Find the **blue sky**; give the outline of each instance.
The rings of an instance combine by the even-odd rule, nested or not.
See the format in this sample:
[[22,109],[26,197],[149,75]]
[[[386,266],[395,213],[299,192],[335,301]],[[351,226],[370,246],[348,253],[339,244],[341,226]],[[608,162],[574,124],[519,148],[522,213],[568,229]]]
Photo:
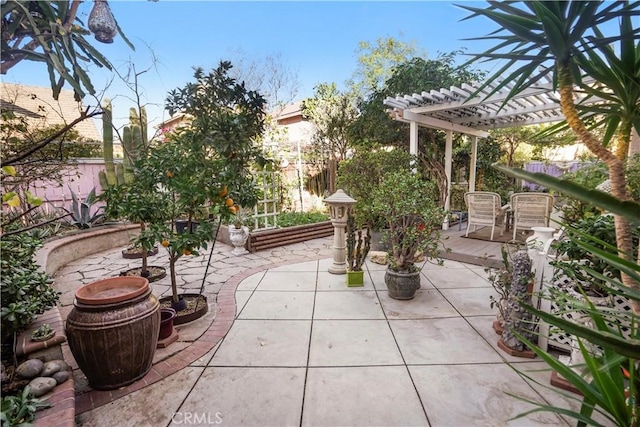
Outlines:
[[[341,88],[356,68],[356,54],[359,40],[373,42],[380,37],[392,37],[405,42],[413,42],[432,59],[440,52],[450,52],[466,46],[471,53],[483,51],[483,42],[468,42],[460,39],[486,35],[494,26],[482,18],[459,22],[468,12],[454,6],[454,2],[432,1],[388,2],[376,1],[343,2],[339,1],[314,2],[302,1],[272,2],[218,1],[126,1],[110,0],[111,8],[124,32],[136,47],[135,53],[119,38],[111,45],[94,43],[121,71],[130,58],[140,70],[151,65],[151,50],[159,59],[158,68],[141,77],[140,84],[144,92],[144,102],[152,104],[148,106],[149,118],[154,123],[169,116],[161,107],[168,91],[183,86],[192,79],[194,65],[209,69],[224,59],[230,59],[239,48],[249,57],[279,54],[286,65],[298,73],[300,85],[297,99],[312,96],[314,86],[323,82],[336,82]],[[44,66],[23,61],[2,77],[5,81],[48,86],[48,77]],[[116,79],[106,91],[106,96],[114,100],[114,116],[124,121],[133,103],[121,96],[131,93]],[[110,77],[99,69],[92,76],[96,88],[103,88]],[[92,2],[86,1],[81,6],[79,16],[86,22]],[[85,99],[86,104],[95,105],[95,99]],[[478,7],[485,3],[475,2]]]

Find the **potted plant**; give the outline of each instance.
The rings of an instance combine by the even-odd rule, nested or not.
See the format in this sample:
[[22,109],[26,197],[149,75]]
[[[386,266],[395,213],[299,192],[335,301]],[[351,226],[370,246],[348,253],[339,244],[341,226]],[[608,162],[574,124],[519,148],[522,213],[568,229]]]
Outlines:
[[35,329],[31,334],[31,339],[34,341],[44,341],[54,336],[55,334],[55,330],[53,330],[49,324],[44,324]]
[[499,269],[485,268],[485,272],[488,273],[488,279],[492,286],[499,296],[496,300],[495,296],[490,296],[490,308],[496,307],[498,311],[496,318],[492,325],[494,330],[497,334],[501,335],[504,329],[504,319],[506,308],[506,303],[512,281],[513,267],[511,261],[511,253],[504,244],[501,248],[503,266]]
[[184,217],[189,224],[194,221],[196,208],[201,208],[207,205],[214,215],[229,215],[228,211],[224,210],[224,201],[217,196],[223,184],[209,177],[215,176],[220,167],[220,160],[201,161],[193,147],[194,137],[193,132],[185,129],[168,135],[166,141],[153,143],[146,154],[137,162],[136,179],[144,188],[153,189],[151,198],[162,208],[155,211],[157,215],[140,234],[139,240],[143,242],[159,241],[169,254],[169,271],[172,290],[171,307],[179,313],[187,308],[187,301],[178,291],[176,271],[176,263],[184,256],[199,255],[199,249],[206,249],[212,237],[213,225],[212,221],[201,221],[198,227],[189,227],[183,232],[176,227],[176,220]]
[[338,174],[337,188],[341,188],[357,202],[354,206],[354,215],[356,223],[364,225],[370,230],[372,250],[385,251],[389,249],[386,243],[382,241],[383,231],[386,227],[385,215],[374,209],[374,203],[371,195],[374,190],[379,187],[385,174],[394,171],[409,167],[412,158],[408,152],[400,149],[395,149],[390,151],[382,150],[361,150],[356,152],[352,158],[341,162]]
[[[140,232],[132,241],[131,247],[123,250],[123,258],[134,258],[130,254],[134,250],[140,250],[141,267],[133,268],[119,273],[126,276],[138,275],[147,279],[151,282],[161,279],[167,275],[164,267],[148,265],[148,256],[158,251],[157,244],[158,240],[153,236],[145,232],[149,224],[162,220],[166,202],[157,191],[149,191],[149,182],[141,179],[135,179],[130,182],[110,186],[106,188],[100,196],[101,199],[106,201],[105,214],[111,218],[124,219],[140,225]],[[139,178],[141,173],[135,173]]]
[[[151,223],[146,232],[168,250],[172,293],[171,299],[172,307],[179,313],[173,324],[180,324],[183,306],[178,290],[176,276],[176,262],[183,256],[197,255],[199,249],[206,249],[213,237],[212,233],[215,221],[219,224],[237,211],[236,204],[253,206],[257,198],[250,167],[266,163],[256,142],[264,130],[264,98],[256,92],[248,90],[245,85],[229,76],[231,63],[223,61],[217,68],[207,73],[198,67],[194,72],[195,81],[170,92],[165,103],[171,115],[179,111],[190,118],[189,122],[175,130],[164,134],[166,140],[153,143],[138,167],[140,179],[150,191],[154,191],[163,202],[162,217]],[[179,234],[175,227],[176,219],[186,218],[189,224],[200,219],[204,213],[215,220],[201,220],[198,227],[187,227],[187,232]],[[196,295],[195,311],[204,295]]]
[[423,256],[429,260],[436,259],[440,264],[439,247],[441,240],[440,230],[445,211],[436,204],[436,187],[433,182],[425,180],[418,174],[408,170],[388,173],[383,178],[380,186],[375,189],[371,195],[373,212],[385,218],[386,227],[385,240],[390,244],[389,255],[390,263],[385,274],[385,281],[391,297],[397,299],[412,299],[420,285],[420,268],[414,264],[418,256]]
[[248,239],[250,230],[246,224],[252,215],[251,209],[231,205],[230,208],[233,213],[230,218],[229,231],[229,238],[235,249],[231,252],[235,255],[243,255],[249,252],[245,249],[245,245]]
[[370,248],[371,237],[369,228],[362,229],[362,227],[357,227],[355,223],[355,218],[351,212],[349,212],[347,220],[346,232],[347,264],[347,287],[358,287],[364,285],[364,273],[362,267]]

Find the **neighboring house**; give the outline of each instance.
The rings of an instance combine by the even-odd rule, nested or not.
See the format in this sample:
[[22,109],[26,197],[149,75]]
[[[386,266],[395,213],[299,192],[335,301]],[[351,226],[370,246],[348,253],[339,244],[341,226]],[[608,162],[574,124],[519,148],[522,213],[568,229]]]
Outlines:
[[307,119],[303,117],[302,110],[302,101],[297,101],[287,105],[281,110],[276,118],[277,125],[286,127],[289,141],[292,144],[300,143],[302,147],[309,145],[311,143],[311,139],[315,131],[315,126]]
[[[57,101],[53,99],[52,88],[1,82],[1,108],[12,111],[18,116],[26,117],[30,126],[39,127],[57,125],[64,125],[78,118],[85,107],[74,99],[74,94],[72,90],[62,90]],[[74,128],[80,135],[82,141],[101,141],[102,137],[98,131],[94,120],[90,118],[77,124]]]
[[186,125],[189,119],[188,115],[181,113],[177,113],[173,115],[173,116],[157,125],[156,128],[160,130],[161,133],[164,133],[172,131],[182,125]]
[[[53,99],[51,88],[2,82],[0,87],[1,103],[1,108],[12,111],[16,116],[24,117],[29,127],[33,128],[67,124],[78,118],[85,109],[83,103],[75,101],[73,90],[62,90],[57,101]],[[49,210],[55,207],[68,207],[71,200],[70,189],[83,199],[93,188],[100,192],[98,176],[98,171],[104,169],[104,159],[88,159],[84,161],[80,161],[62,170],[62,183],[46,181],[36,181],[30,188],[31,192],[48,202],[44,210]],[[78,123],[74,128],[78,132],[80,142],[101,142],[102,138],[93,119],[89,118]]]

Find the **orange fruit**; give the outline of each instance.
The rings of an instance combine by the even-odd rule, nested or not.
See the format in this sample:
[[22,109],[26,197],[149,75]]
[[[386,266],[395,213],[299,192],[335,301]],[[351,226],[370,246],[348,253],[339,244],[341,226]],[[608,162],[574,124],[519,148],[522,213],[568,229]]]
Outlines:
[[166,248],[167,247],[169,246],[169,241],[165,239],[165,241],[164,239],[161,243],[162,246]]
[[166,175],[168,178],[172,178],[174,175],[175,174],[171,171],[167,171],[166,174]]
[[228,193],[228,188],[226,185],[220,190],[219,195],[220,198],[225,197]]
[[238,207],[236,206],[230,206],[229,209],[233,214],[237,213],[238,209]]
[[225,200],[225,202],[228,207],[232,207],[234,204],[234,203],[233,199],[229,198]]
[[182,250],[182,254],[186,256],[191,255],[191,251],[189,249],[185,248]]

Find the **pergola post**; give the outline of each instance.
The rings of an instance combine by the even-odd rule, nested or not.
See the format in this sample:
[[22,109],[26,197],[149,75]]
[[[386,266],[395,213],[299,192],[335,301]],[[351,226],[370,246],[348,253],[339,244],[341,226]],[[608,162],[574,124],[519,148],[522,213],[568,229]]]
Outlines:
[[[410,154],[417,156],[418,152],[418,131],[419,127],[417,122],[411,120],[410,125],[410,145],[409,150]],[[415,164],[414,165],[412,159],[411,170],[413,174],[417,173],[417,168]]]
[[[445,161],[446,190],[446,195],[444,203],[444,207],[445,211],[449,211],[450,207],[451,192],[452,186],[452,155],[453,133],[451,130],[447,130],[446,133]],[[449,223],[448,215],[446,215],[442,226],[443,230],[447,230]]]
[[471,136],[471,152],[470,167],[469,176],[468,191],[472,192],[475,191],[476,176],[477,158],[477,148],[478,136]]

